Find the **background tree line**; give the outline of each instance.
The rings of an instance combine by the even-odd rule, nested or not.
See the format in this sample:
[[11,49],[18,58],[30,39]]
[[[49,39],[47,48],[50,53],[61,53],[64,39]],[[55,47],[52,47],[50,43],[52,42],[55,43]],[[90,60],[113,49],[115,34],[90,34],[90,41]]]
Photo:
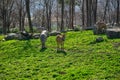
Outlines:
[[52,31],[54,29],[61,31],[63,31],[67,29],[74,29],[77,27],[73,25],[77,25],[79,29],[81,26],[82,28],[83,29],[87,29],[93,27],[94,24],[99,20],[103,20],[104,22],[113,24],[114,23],[119,24],[120,22],[120,1],[118,0],[1,0],[0,5],[0,29],[1,33],[6,34],[12,31],[11,30],[11,29],[16,28],[20,31],[26,30],[26,26],[28,26],[29,32],[33,33],[34,32],[34,28],[39,27],[41,26],[46,28],[48,31]]

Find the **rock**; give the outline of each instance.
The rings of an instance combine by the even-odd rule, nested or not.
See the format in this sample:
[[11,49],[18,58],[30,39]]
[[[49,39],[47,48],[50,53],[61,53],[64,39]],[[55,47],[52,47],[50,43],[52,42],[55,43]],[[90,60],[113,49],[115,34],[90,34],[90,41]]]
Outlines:
[[98,37],[97,39],[96,37],[96,42],[103,42],[104,41],[103,37]]
[[59,34],[62,34],[58,31],[52,31],[50,34],[50,36],[55,36]]
[[40,33],[36,33],[34,34],[33,34],[32,38],[35,39],[39,39],[40,37]]
[[14,40],[12,39],[21,40],[27,40],[32,39],[32,34],[24,31],[23,31],[19,33],[11,33],[7,34],[4,38],[6,39],[4,40]]
[[25,31],[21,31],[23,32],[20,32],[19,36],[19,40],[28,40],[32,38],[32,34],[29,33]]
[[74,31],[80,31],[80,28],[76,27],[75,26]]
[[29,33],[25,31],[21,31],[21,34],[24,36],[29,36]]
[[9,33],[9,34],[5,36],[5,40],[9,40],[18,39],[18,34],[14,33]]
[[83,29],[87,30],[91,30],[95,27],[91,26],[88,26]]
[[111,39],[116,38],[120,38],[120,28],[116,28],[112,29],[107,29],[106,33],[107,37]]

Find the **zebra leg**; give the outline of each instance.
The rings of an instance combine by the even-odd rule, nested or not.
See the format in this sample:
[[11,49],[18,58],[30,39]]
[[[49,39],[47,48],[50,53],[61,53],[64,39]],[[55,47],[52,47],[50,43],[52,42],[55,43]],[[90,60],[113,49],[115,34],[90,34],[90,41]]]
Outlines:
[[60,47],[58,42],[57,45],[57,51],[59,51],[59,47]]
[[43,43],[42,41],[42,49],[46,48],[45,45],[44,41]]
[[64,43],[62,43],[61,46],[61,50],[64,51]]

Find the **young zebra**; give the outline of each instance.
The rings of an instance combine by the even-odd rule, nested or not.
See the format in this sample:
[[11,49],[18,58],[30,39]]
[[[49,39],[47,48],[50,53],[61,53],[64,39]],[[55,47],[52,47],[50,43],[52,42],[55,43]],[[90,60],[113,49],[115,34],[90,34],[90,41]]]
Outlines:
[[48,31],[47,30],[43,30],[40,35],[41,45],[42,43],[42,49],[46,48],[45,42],[46,42],[48,35]]
[[59,50],[63,50],[64,52],[64,44],[65,38],[65,34],[58,34],[56,38],[57,46],[57,52]]

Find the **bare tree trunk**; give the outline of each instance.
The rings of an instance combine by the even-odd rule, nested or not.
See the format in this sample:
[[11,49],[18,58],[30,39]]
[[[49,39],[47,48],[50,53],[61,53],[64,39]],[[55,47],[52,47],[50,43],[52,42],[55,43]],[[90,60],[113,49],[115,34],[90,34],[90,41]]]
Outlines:
[[92,29],[94,24],[96,23],[96,19],[97,15],[96,17],[97,11],[97,0],[86,0],[86,9],[87,23],[87,29]]
[[63,31],[64,31],[64,18],[63,20],[64,14],[64,0],[60,0],[62,1],[61,7],[62,5],[61,12],[61,26],[60,30]]
[[25,17],[26,13],[24,11],[23,13],[22,16],[23,14],[21,21],[22,19],[21,24],[21,30],[24,31],[25,30],[24,25]]
[[107,8],[109,4],[109,0],[106,0],[105,11],[104,9],[103,21],[105,21],[106,16]]
[[13,5],[13,1],[11,0],[12,1],[7,0],[3,0],[1,1],[2,3],[2,8],[1,6],[2,10],[2,13],[1,11],[2,16],[2,20],[3,28],[3,34],[7,34],[8,31],[10,31],[10,27],[9,29],[11,21],[10,20],[12,9]]
[[[7,30],[6,21],[6,11],[3,6],[3,15],[2,13],[3,21],[3,34],[7,34]],[[3,2],[3,4],[4,4],[4,3]]]
[[72,16],[71,20],[72,18],[71,23],[72,21],[71,25],[72,29],[74,29],[74,25],[73,27],[74,23],[74,16],[75,10],[74,12],[75,8],[74,10],[75,6],[75,0],[72,0],[72,6],[71,4],[72,8],[72,13],[71,18]]
[[49,4],[49,19],[48,17],[49,21],[49,31],[51,31],[51,13],[52,5],[52,1],[50,1]]
[[116,16],[117,14],[116,18],[116,22],[119,26],[120,22],[119,24],[120,14],[120,1],[118,0],[117,1],[117,12]]
[[97,0],[93,0],[93,24],[95,24],[97,20],[96,17],[97,19]]
[[26,12],[24,5],[24,0],[18,0],[20,1],[16,1],[18,12],[19,18],[18,16],[19,26],[19,31],[24,31],[24,23]]
[[[22,13],[21,13],[23,11],[21,10],[21,6],[20,6],[20,9],[19,9],[19,31],[22,31],[22,25],[21,26],[22,22],[21,23]],[[21,5],[21,4],[20,4]]]
[[90,27],[91,25],[91,0],[86,0],[86,6],[87,18],[87,27]]
[[93,22],[92,17],[92,0],[89,0],[89,6],[88,4],[89,8],[88,6],[89,10],[88,9],[89,13],[89,26],[87,27],[91,27],[92,25],[92,20]]
[[74,14],[75,10],[74,12],[75,8],[74,10],[75,6],[75,0],[70,0],[69,5],[69,25],[70,29],[74,29],[74,25],[73,27],[74,23]]
[[45,11],[45,7],[43,8],[42,17],[42,27],[45,27],[45,14],[44,16]]
[[51,13],[52,5],[52,1],[48,0],[45,0],[46,13],[46,17],[47,23],[46,21],[48,31],[51,31]]
[[49,5],[48,0],[45,0],[46,10],[46,21],[47,19],[46,25],[49,32],[49,14],[48,11],[49,13],[49,8],[47,7],[49,7],[48,3]]
[[71,8],[71,4],[72,4],[71,0],[69,2],[69,28],[72,29],[71,25],[72,21],[71,23],[72,18],[71,20],[72,17],[71,16],[72,13],[70,12],[72,11]]
[[26,6],[26,13],[27,11],[28,20],[29,24],[30,32],[33,33],[33,29],[31,20],[30,9],[30,0],[25,0]]
[[85,10],[84,12],[85,9],[85,5],[84,7],[85,1],[86,0],[83,0],[82,5],[82,27],[84,30],[85,24]]
[[58,7],[59,7],[58,4],[59,5],[57,1],[57,11],[56,17],[57,21],[57,31],[59,31],[59,27],[58,16],[59,13],[58,10],[59,12]]
[[6,21],[6,11],[5,6],[5,2],[3,1],[2,11],[2,15],[3,25],[3,34],[7,34]]
[[6,17],[7,21],[6,19],[7,24],[6,22],[7,28],[7,32],[9,33],[10,32],[10,28],[11,22],[12,21],[11,18],[12,10],[14,2],[15,1],[11,0],[9,4],[11,4],[9,6],[9,10],[7,6],[8,11],[7,9],[7,15]]

